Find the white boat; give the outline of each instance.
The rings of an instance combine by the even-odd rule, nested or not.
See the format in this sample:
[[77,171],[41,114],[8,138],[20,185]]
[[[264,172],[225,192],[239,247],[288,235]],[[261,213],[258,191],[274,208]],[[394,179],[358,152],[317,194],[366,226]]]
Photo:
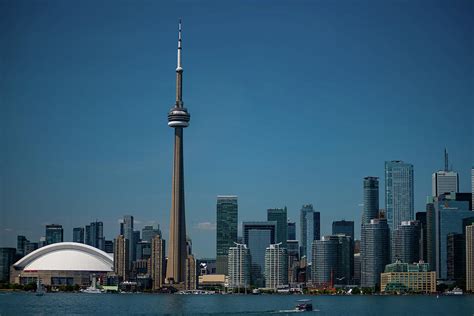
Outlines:
[[83,289],[79,290],[83,293],[96,294],[104,293],[103,292],[103,291],[97,287],[96,277],[94,275],[93,277],[91,286],[85,289]]
[[46,291],[43,284],[41,282],[39,276],[37,279],[36,294],[36,296],[42,296],[44,295]]
[[454,289],[450,291],[446,291],[445,294],[448,295],[463,295],[463,290],[457,287],[455,288]]

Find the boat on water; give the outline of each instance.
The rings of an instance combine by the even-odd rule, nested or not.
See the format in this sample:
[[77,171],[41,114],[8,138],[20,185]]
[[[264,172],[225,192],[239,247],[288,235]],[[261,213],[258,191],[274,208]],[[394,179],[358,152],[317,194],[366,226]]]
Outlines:
[[84,293],[95,294],[100,294],[104,291],[98,288],[97,287],[97,283],[96,278],[97,277],[93,276],[92,283],[89,287],[85,289],[81,289],[80,292]]
[[36,290],[35,294],[37,295],[35,296],[42,296],[44,295],[46,291],[43,284],[41,282],[40,278],[37,278]]
[[296,311],[302,311],[300,312],[309,311],[313,311],[313,307],[312,302],[310,299],[302,299],[297,301],[297,304],[295,308]]
[[456,287],[450,291],[446,291],[445,294],[448,295],[463,295],[463,290],[457,287]]

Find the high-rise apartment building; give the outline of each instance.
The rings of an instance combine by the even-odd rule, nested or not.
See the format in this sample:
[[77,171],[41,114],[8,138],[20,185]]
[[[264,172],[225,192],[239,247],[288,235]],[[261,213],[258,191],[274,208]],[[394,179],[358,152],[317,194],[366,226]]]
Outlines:
[[352,221],[341,220],[339,221],[333,221],[332,226],[332,235],[338,235],[342,234],[343,235],[350,236],[353,241],[354,241],[354,222]]
[[277,223],[276,230],[276,243],[281,243],[281,247],[286,248],[287,246],[288,231],[287,214],[287,210],[286,206],[281,209],[267,209],[267,221],[274,221]]
[[312,204],[308,204],[302,206],[300,213],[300,240],[301,244],[300,257],[305,256],[307,257],[307,262],[311,264],[312,256],[312,244],[314,240],[320,240],[320,213],[314,210]]
[[379,182],[378,177],[365,177],[363,183],[363,205],[362,224],[366,223],[370,223],[370,219],[378,218],[379,210]]
[[250,287],[250,281],[251,277],[250,272],[250,267],[251,263],[250,258],[250,254],[249,250],[245,244],[241,244],[235,243],[234,246],[229,248],[228,259],[229,289],[245,289]]
[[474,293],[474,224],[465,227],[466,231],[466,247],[465,251],[466,255],[466,290]]
[[391,230],[395,229],[403,221],[409,221],[414,219],[414,194],[413,165],[399,160],[385,161],[385,205],[387,220]]
[[392,231],[392,251],[391,255],[392,259],[391,262],[394,262],[398,260],[403,263],[411,263],[418,262],[420,258],[419,244],[420,234],[420,227],[419,222],[415,221],[402,221],[398,227]]
[[52,225],[46,225],[46,234],[45,232],[46,239],[46,243],[47,245],[55,243],[63,242],[63,229],[62,225],[50,224]]
[[26,255],[26,250],[25,252],[26,245],[29,241],[28,240],[25,236],[21,235],[18,235],[17,238],[17,245],[16,252],[19,256],[23,257],[22,256]]
[[161,288],[164,282],[163,274],[164,262],[164,248],[163,241],[159,233],[152,238],[151,243],[151,254],[150,261],[151,267],[152,289],[157,290]]
[[120,281],[128,281],[129,277],[130,270],[129,251],[129,239],[126,239],[124,235],[119,235],[114,241],[114,271],[116,275]]
[[266,249],[270,244],[274,244],[276,239],[276,222],[272,221],[268,221],[266,222],[243,222],[243,227],[244,243],[248,246],[251,257],[251,280],[252,284],[261,287],[265,285],[264,271],[265,267],[265,255]]
[[389,227],[386,219],[372,219],[369,224],[362,224],[361,239],[361,287],[375,287],[380,285],[380,275],[384,270],[385,266],[390,262],[390,238]]
[[351,237],[342,234],[340,235],[334,235],[324,236],[319,240],[313,242],[313,265],[311,271],[312,275],[311,279],[313,284],[320,286],[322,285],[331,287],[335,284],[351,284],[353,277],[354,256],[353,243]]
[[288,221],[288,227],[287,225],[288,235],[287,240],[296,240],[296,222],[294,222]]
[[272,244],[267,247],[265,253],[265,287],[270,288],[275,290],[281,286],[288,285],[288,259],[286,247],[285,249],[280,242],[277,244]]
[[82,243],[84,243],[84,228],[82,227],[75,227],[77,228],[73,228],[73,242]]
[[216,217],[217,218],[216,225],[216,254],[217,274],[228,274],[228,254],[229,248],[234,246],[237,241],[238,221],[238,196],[229,195],[229,196],[217,196]]

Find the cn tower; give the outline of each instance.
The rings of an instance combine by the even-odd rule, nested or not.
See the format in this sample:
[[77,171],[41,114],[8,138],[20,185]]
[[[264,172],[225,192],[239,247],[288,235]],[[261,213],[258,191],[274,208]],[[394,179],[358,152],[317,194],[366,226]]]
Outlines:
[[168,114],[168,126],[174,128],[175,133],[173,174],[172,183],[172,201],[170,219],[170,229],[169,246],[166,276],[166,284],[179,284],[185,281],[185,265],[187,253],[186,248],[185,200],[184,189],[183,143],[183,128],[189,127],[190,115],[184,105],[182,99],[182,78],[183,70],[181,60],[182,43],[181,28],[181,20],[179,21],[176,77],[176,103],[171,109]]

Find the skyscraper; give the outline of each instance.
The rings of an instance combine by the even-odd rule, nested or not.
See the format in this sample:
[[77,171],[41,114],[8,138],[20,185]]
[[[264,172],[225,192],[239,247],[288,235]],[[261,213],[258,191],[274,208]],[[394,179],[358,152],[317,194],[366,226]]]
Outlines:
[[318,285],[327,285],[332,286],[335,284],[350,284],[353,278],[352,274],[354,261],[354,253],[352,240],[350,236],[342,235],[331,235],[327,236],[324,236],[319,240],[313,242],[313,252],[312,283]]
[[230,247],[233,247],[235,242],[237,242],[238,220],[238,200],[237,196],[217,196],[216,217],[217,218],[216,225],[216,254],[217,274],[228,274],[228,252]]
[[354,240],[354,223],[355,222],[351,221],[339,220],[341,221],[333,221],[332,226],[332,235],[337,235],[341,234],[352,237],[351,238],[353,242]]
[[279,286],[288,285],[288,259],[287,252],[286,248],[282,247],[281,243],[276,244],[271,244],[266,248],[265,255],[265,288],[277,289]]
[[458,173],[453,171],[449,170],[448,154],[445,148],[444,154],[445,160],[444,169],[436,172],[432,174],[432,196],[435,197],[441,194],[455,192],[455,193],[459,192],[459,180]]
[[241,244],[235,243],[234,247],[229,247],[228,260],[229,288],[234,289],[239,289],[248,288],[250,285],[250,254],[249,250],[245,244]]
[[103,233],[103,222],[95,221],[96,222],[91,222],[90,225],[87,225],[85,231],[85,243],[99,249],[104,250],[105,248],[105,239]]
[[55,243],[63,242],[63,229],[62,225],[50,224],[52,225],[46,225],[46,234],[45,232],[46,240],[46,245],[47,245]]
[[300,213],[300,236],[301,247],[300,256],[307,256],[307,262],[311,264],[312,256],[312,241],[320,239],[320,213],[314,210],[312,204],[308,204],[302,206]]
[[248,246],[251,257],[251,281],[253,285],[262,287],[265,283],[264,277],[265,261],[265,251],[268,246],[275,243],[276,236],[276,222],[272,221],[270,222],[243,222],[243,227],[244,243]]
[[284,208],[280,209],[268,209],[267,212],[267,220],[270,221],[274,221],[277,223],[276,234],[276,243],[281,243],[281,247],[286,248],[287,246],[288,231],[287,214],[287,210],[286,205]]
[[164,252],[163,241],[158,233],[152,238],[151,243],[151,261],[150,259],[151,267],[152,289],[157,290],[161,288],[163,284],[163,274]]
[[394,160],[394,161],[385,161],[385,207],[387,215],[387,219],[390,229],[395,229],[403,221],[409,221],[414,219],[414,192],[413,169],[413,165],[402,161]]
[[121,226],[121,230],[123,230],[123,237],[129,242],[127,243],[128,247],[127,255],[128,261],[128,267],[130,268],[132,267],[132,263],[134,259],[135,250],[134,235],[133,233],[134,229],[134,217],[130,215],[125,215],[123,218],[123,222]]
[[287,240],[296,240],[296,223],[294,222],[288,221],[288,235]]
[[364,188],[363,197],[363,205],[362,224],[366,223],[370,223],[370,219],[378,218],[379,208],[379,184],[378,177],[365,177],[363,183],[363,190]]
[[144,226],[144,228],[142,230],[142,241],[149,242],[151,243],[153,238],[158,235],[162,236],[161,235],[161,232],[159,228],[159,225],[156,229],[152,226]]
[[419,250],[419,259],[425,261],[423,262],[428,262],[427,251],[427,213],[425,212],[417,212],[415,215],[416,220],[419,224],[419,246],[418,244]]
[[361,287],[375,287],[380,284],[380,275],[384,270],[385,266],[390,262],[390,248],[389,227],[386,219],[372,219],[368,224],[366,223],[362,225],[361,238]]
[[181,62],[182,41],[181,36],[181,21],[179,21],[178,46],[176,76],[176,102],[172,109],[168,112],[168,126],[174,128],[175,133],[173,173],[172,188],[172,195],[170,221],[170,228],[169,249],[166,273],[166,282],[170,284],[178,284],[184,282],[186,278],[186,263],[187,259],[186,244],[185,202],[184,179],[183,144],[183,128],[189,127],[190,115],[184,105],[182,98],[182,78],[183,70]]
[[82,243],[84,243],[84,228],[82,227],[75,227],[77,228],[73,228],[73,242]]
[[447,248],[448,234],[453,233],[463,233],[463,220],[473,216],[472,212],[470,209],[470,196],[460,194],[452,193],[450,194],[442,194],[434,198],[433,207],[434,205],[434,257],[436,270],[438,279],[447,279]]
[[420,258],[419,254],[420,254],[419,248],[420,228],[418,221],[402,221],[400,225],[392,231],[392,251],[391,255],[392,259],[391,261],[394,262],[398,260],[403,263],[413,263],[418,262]]
[[474,210],[474,165],[471,169],[471,210]]
[[28,240],[25,236],[21,235],[18,235],[17,238],[17,245],[16,252],[19,256],[23,257],[22,256],[26,255],[26,253],[25,249],[26,245],[29,241]]
[[466,255],[466,290],[473,292],[474,290],[474,224],[470,224],[472,225],[466,226],[466,247],[465,251]]
[[129,278],[130,267],[129,254],[129,239],[126,239],[123,235],[119,235],[114,241],[114,271],[118,278],[122,281],[127,281]]

